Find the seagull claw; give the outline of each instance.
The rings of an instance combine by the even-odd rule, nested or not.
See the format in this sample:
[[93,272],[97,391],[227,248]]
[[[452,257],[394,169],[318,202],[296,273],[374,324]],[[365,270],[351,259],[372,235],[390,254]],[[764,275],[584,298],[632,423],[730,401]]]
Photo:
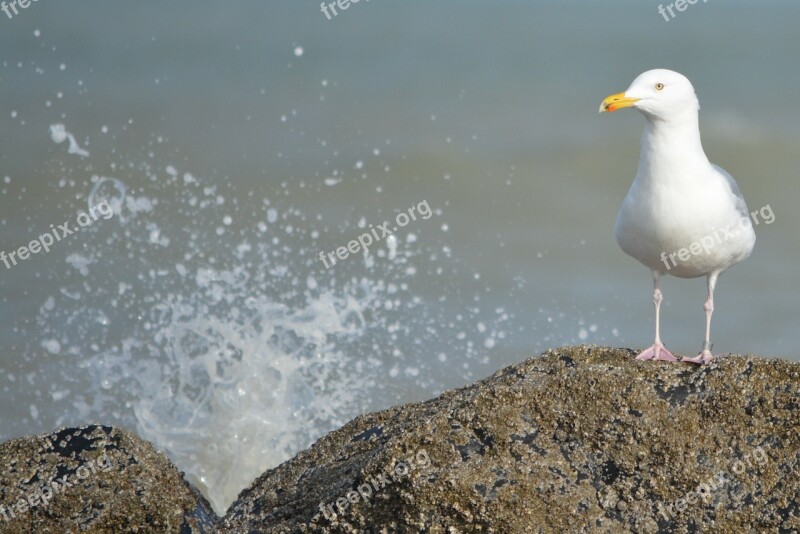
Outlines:
[[690,363],[698,365],[701,365],[709,363],[715,359],[709,350],[704,350],[697,356],[693,358],[685,357],[681,359],[681,362]]
[[653,346],[641,352],[635,359],[643,361],[654,360],[672,362],[678,362],[677,358],[661,344],[654,344]]

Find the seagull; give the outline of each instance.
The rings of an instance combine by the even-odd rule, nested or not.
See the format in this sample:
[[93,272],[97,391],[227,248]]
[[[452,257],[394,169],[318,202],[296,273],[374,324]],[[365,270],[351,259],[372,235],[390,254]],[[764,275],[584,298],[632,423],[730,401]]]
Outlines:
[[744,199],[733,177],[721,168],[710,163],[702,147],[699,129],[699,102],[691,83],[684,75],[669,70],[658,69],[645,72],[637,77],[626,91],[607,97],[600,106],[600,113],[632,107],[644,115],[646,122],[641,142],[637,174],[622,204],[615,225],[616,240],[623,251],[650,269],[652,273],[655,311],[655,339],[652,346],[637,355],[636,360],[678,361],[662,343],[660,336],[660,306],[663,298],[659,278],[666,273],[681,278],[707,277],[707,298],[704,305],[706,323],[704,343],[698,357],[684,357],[681,361],[701,365],[713,360],[710,328],[714,305],[714,289],[721,273],[751,255],[755,242],[755,235]]

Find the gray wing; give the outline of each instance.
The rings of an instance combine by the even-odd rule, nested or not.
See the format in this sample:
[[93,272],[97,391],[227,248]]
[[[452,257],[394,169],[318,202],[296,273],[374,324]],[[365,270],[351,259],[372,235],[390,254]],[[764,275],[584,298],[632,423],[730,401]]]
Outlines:
[[726,180],[730,188],[732,194],[735,198],[736,206],[737,210],[742,217],[749,219],[749,213],[743,196],[734,178],[729,173],[719,166],[712,164],[713,168],[719,172]]

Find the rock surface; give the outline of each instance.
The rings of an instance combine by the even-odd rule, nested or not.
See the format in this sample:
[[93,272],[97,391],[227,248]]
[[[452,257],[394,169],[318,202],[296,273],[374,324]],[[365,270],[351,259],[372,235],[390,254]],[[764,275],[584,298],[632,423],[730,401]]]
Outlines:
[[0,532],[224,532],[228,533],[335,532],[525,533],[530,532],[800,532],[800,364],[754,357],[726,357],[704,366],[633,361],[633,351],[584,346],[558,349],[502,370],[487,379],[423,403],[405,405],[359,417],[284,464],[263,474],[239,496],[224,518],[214,516],[208,503],[184,481],[177,469],[150,445],[125,430],[94,426],[9,441],[0,447]]
[[184,481],[181,473],[160,453],[149,444],[128,431],[104,426],[61,429],[51,434],[11,440],[0,445],[0,533],[72,533],[173,532],[190,533],[213,532],[217,520],[205,499]]
[[499,532],[800,532],[800,365],[754,357],[726,357],[706,366],[633,361],[632,350],[576,347],[556,350],[502,370],[490,378],[423,403],[406,405],[362,416],[318,441],[312,448],[258,478],[227,512],[222,532]]

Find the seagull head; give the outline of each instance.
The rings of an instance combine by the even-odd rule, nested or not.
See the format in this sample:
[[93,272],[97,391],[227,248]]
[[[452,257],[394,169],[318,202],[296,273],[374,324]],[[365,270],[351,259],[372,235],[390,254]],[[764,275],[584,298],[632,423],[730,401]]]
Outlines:
[[667,69],[655,69],[643,73],[634,80],[626,91],[611,95],[604,100],[600,107],[600,113],[607,112],[613,112],[620,109],[632,107],[638,110],[649,118],[665,120],[676,115],[681,115],[686,112],[695,113],[699,110],[698,100],[691,82],[681,74]]

